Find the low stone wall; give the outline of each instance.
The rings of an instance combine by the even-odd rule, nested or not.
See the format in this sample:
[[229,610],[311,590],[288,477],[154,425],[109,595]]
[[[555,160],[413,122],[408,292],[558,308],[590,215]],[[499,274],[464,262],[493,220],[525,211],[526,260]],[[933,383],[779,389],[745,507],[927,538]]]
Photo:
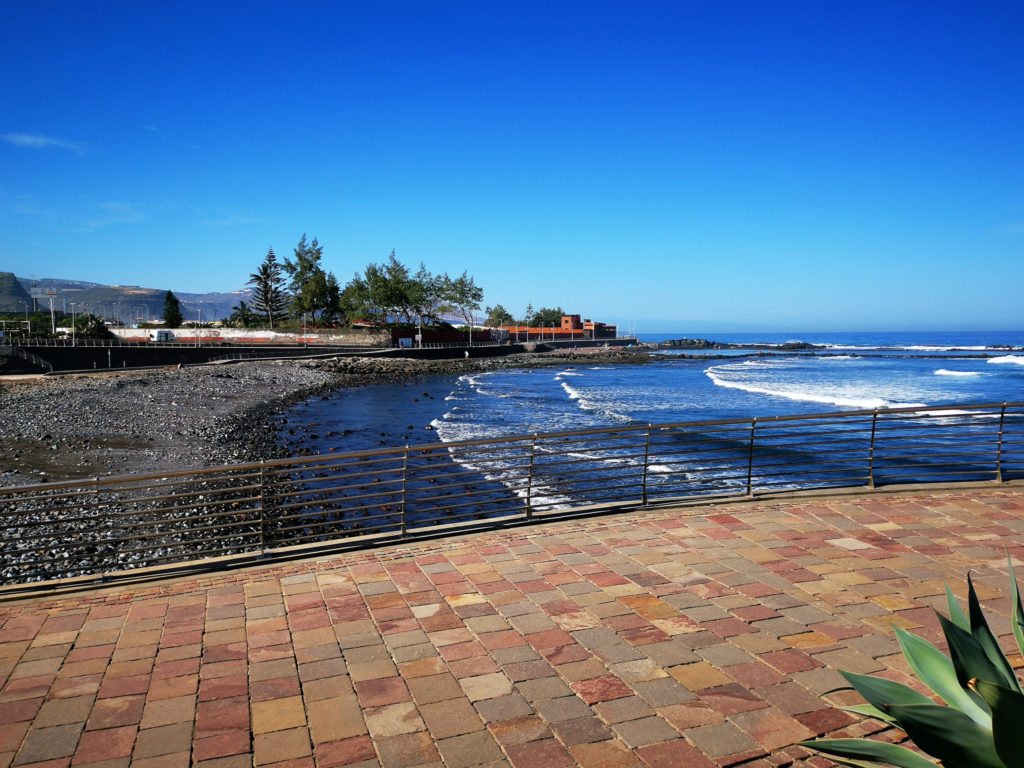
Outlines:
[[[203,343],[230,343],[247,345],[262,344],[285,345],[290,344],[307,345],[388,347],[392,344],[389,330],[367,328],[287,330],[225,328],[199,328],[198,333]],[[123,340],[137,342],[148,341],[150,329],[140,328],[111,329],[114,334]],[[174,341],[184,343],[196,343],[197,330],[192,328],[167,329],[174,337]]]

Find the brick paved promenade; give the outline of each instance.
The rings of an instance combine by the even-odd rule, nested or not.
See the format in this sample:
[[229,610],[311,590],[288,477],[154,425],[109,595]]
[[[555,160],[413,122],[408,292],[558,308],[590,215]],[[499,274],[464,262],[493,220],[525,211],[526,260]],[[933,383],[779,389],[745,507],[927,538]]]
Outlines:
[[1009,631],[1005,547],[1024,563],[1024,488],[992,488],[798,499],[641,513],[540,526],[195,578],[0,605],[0,765],[207,766],[513,766],[517,768],[829,765],[792,744],[799,739],[842,729],[864,732],[833,705],[852,701],[835,669],[879,672],[907,682],[890,624],[897,623],[936,641],[939,633],[930,606],[944,606],[943,581],[961,595],[969,567],[997,633]]

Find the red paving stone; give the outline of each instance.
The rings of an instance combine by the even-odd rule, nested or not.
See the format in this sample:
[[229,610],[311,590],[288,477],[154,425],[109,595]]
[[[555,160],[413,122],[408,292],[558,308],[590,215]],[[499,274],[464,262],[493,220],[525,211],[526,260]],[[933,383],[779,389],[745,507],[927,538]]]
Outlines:
[[906,671],[892,637],[892,622],[936,638],[932,606],[944,604],[944,581],[960,594],[969,568],[994,628],[1005,636],[1009,627],[1005,551],[1024,557],[1024,489],[1011,486],[820,497],[657,511],[558,523],[193,578],[0,603],[0,765],[189,765],[369,766],[470,765],[484,757],[494,765],[659,768],[663,766],[827,766],[829,762],[794,744],[812,735],[878,731],[835,707],[853,702],[836,670],[853,664],[905,682]]

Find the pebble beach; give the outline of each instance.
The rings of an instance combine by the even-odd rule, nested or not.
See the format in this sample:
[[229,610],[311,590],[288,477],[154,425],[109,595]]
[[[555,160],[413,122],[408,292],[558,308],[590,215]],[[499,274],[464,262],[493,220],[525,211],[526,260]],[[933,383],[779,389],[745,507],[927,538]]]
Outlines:
[[[249,361],[235,364],[52,377],[0,378],[0,487],[114,475],[145,474],[192,467],[206,467],[283,456],[287,449],[279,442],[271,416],[297,402],[338,388],[407,380],[427,375],[562,364],[569,353],[546,353],[482,359],[422,360],[345,357],[305,361]],[[593,351],[604,358],[634,362],[647,355]]]

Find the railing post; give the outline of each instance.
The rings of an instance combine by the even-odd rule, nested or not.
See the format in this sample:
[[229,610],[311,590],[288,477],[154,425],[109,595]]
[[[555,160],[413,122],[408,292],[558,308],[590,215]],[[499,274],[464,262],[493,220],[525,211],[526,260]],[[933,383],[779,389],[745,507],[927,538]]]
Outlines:
[[526,497],[526,515],[527,519],[531,519],[533,515],[532,506],[532,494],[533,474],[537,435],[535,433],[531,440],[528,473],[528,481]]
[[265,459],[260,459],[258,507],[259,513],[259,552],[262,556],[265,550],[265,517],[264,513],[265,503]]
[[755,416],[751,421],[750,438],[749,442],[748,459],[747,486],[747,496],[753,497],[752,476],[753,456],[754,452],[755,432],[757,420]]
[[402,485],[400,509],[401,521],[401,537],[406,539],[407,533],[406,506],[407,492],[407,474],[409,454],[409,446],[407,443],[404,449],[402,471]]
[[649,423],[645,435],[642,486],[642,503],[645,507],[648,502],[647,484],[648,480],[648,472],[649,454],[651,430],[651,426]]
[[878,410],[876,407],[873,414],[871,433],[869,448],[868,488],[875,489],[874,476],[874,461],[875,445]]
[[999,430],[995,474],[995,482],[1002,483],[1001,464],[1001,460],[1003,448],[1005,413],[1007,405],[1004,401],[1000,411]]

